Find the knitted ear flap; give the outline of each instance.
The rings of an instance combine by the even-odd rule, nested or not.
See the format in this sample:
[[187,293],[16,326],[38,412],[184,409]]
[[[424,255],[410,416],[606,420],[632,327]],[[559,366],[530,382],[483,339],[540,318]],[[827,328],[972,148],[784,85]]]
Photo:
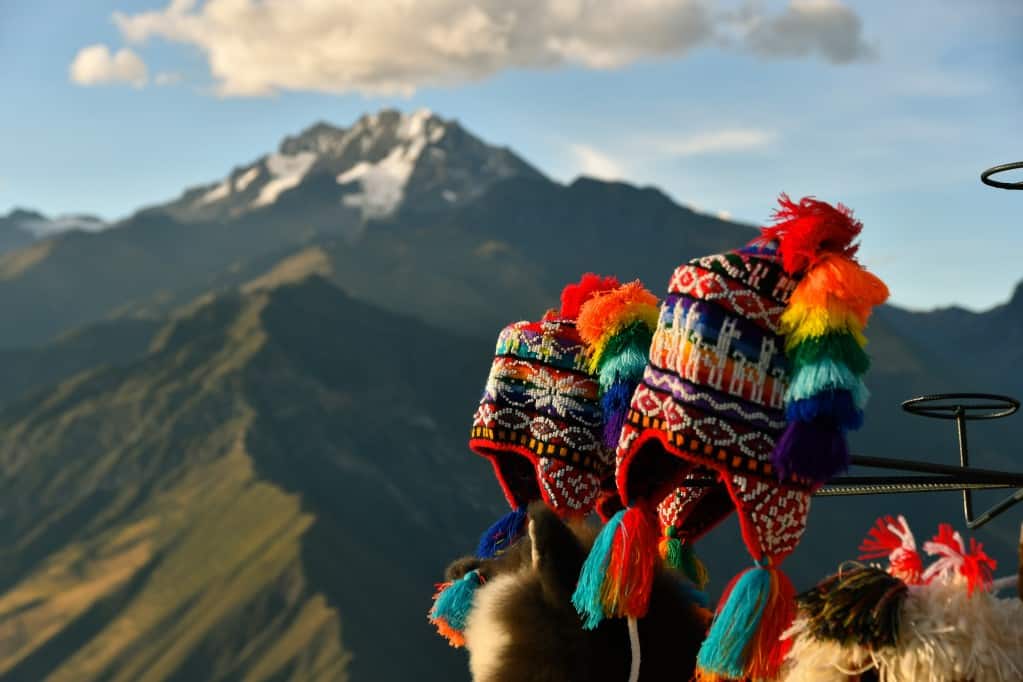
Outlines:
[[863,347],[867,342],[862,333],[873,307],[886,301],[889,292],[882,281],[862,268],[854,258],[858,246],[853,243],[863,227],[841,203],[837,208],[808,197],[796,204],[783,194],[775,216],[776,224],[763,230],[762,241],[776,241],[786,273],[803,277],[791,295],[781,321],[792,375],[785,398],[788,426],[777,443],[771,458],[780,478],[792,475],[823,483],[849,467],[850,457],[844,433],[861,426],[868,393],[861,378],[870,365]]

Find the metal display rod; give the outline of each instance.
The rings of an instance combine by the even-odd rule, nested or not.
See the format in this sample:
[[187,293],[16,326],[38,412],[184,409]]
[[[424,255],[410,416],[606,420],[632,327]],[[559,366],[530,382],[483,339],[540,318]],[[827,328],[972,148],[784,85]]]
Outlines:
[[[960,466],[948,465],[902,459],[855,455],[851,459],[854,466],[904,472],[915,475],[869,476],[839,476],[813,493],[817,496],[827,497],[955,491],[962,491],[965,522],[970,530],[977,529],[1023,500],[1023,473],[974,468],[970,466],[966,422],[1007,417],[1018,411],[1021,402],[1008,396],[973,393],[953,393],[921,396],[902,403],[902,408],[909,413],[924,417],[954,421],[960,456]],[[1016,492],[980,514],[974,515],[972,493],[976,490],[988,490],[1018,488]],[[718,484],[717,478],[688,479],[685,485],[692,487],[708,487]]]

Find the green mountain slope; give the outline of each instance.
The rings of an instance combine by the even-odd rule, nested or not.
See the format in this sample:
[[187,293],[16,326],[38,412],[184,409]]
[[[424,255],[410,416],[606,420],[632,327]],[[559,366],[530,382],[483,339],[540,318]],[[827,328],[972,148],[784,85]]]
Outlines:
[[3,516],[0,564],[0,680],[283,680],[404,679],[427,667],[443,680],[462,674],[464,663],[447,649],[424,622],[431,586],[448,558],[470,544],[478,519],[498,510],[486,468],[468,466],[461,435],[488,358],[480,345],[359,304],[319,278],[305,283],[212,301],[163,329],[150,354],[127,366],[78,376],[45,394],[15,404],[0,413]]
[[161,324],[157,319],[134,317],[119,317],[76,329],[50,343],[37,347],[0,349],[0,406],[32,391],[48,387],[83,371],[97,369],[103,366],[128,364],[145,353],[151,340]]

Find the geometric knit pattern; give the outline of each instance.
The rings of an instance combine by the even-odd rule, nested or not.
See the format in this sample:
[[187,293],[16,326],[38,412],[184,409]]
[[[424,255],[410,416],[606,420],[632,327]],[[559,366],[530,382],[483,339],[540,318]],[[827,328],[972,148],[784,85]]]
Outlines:
[[[695,259],[677,268],[671,278],[642,381],[634,393],[617,452],[618,485],[628,498],[647,494],[653,484],[662,523],[674,525],[677,535],[694,541],[735,510],[739,516],[743,537],[754,558],[782,558],[795,548],[805,526],[813,482],[794,476],[779,481],[770,456],[786,425],[784,397],[790,379],[780,318],[797,281],[786,273],[773,246],[750,246],[728,253]],[[664,472],[666,468],[651,466],[650,457],[677,457],[668,477],[654,482],[629,479],[632,470],[637,478],[650,471]],[[719,479],[718,487],[685,488],[684,477]]]
[[600,403],[598,379],[587,370],[587,346],[580,338],[572,321],[549,317],[539,322],[519,322],[508,326],[500,333],[490,374],[480,403],[473,420],[470,448],[491,459],[510,506],[519,507],[540,498],[561,515],[581,515],[592,511],[602,481],[612,469],[612,456],[602,444],[603,415]]

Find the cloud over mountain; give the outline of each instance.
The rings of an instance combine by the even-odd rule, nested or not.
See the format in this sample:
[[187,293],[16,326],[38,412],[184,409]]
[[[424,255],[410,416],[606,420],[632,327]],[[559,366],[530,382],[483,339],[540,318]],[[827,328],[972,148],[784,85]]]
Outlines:
[[139,43],[155,37],[198,47],[206,56],[218,93],[227,96],[262,96],[285,90],[407,94],[422,86],[455,84],[484,78],[506,69],[575,65],[595,69],[618,68],[641,60],[681,56],[702,45],[717,44],[771,58],[820,57],[835,63],[852,61],[868,54],[857,15],[836,0],[795,0],[780,15],[764,17],[756,8],[732,13],[704,0],[536,0],[463,2],[459,0],[423,0],[413,3],[386,0],[370,3],[348,0],[326,3],[315,0],[206,0],[173,0],[165,9],[132,14],[115,13],[114,20],[128,41]]
[[148,82],[148,70],[143,60],[131,49],[123,48],[113,53],[105,44],[94,44],[81,49],[76,55],[69,69],[69,77],[75,84],[87,86],[116,83],[128,83],[136,87],[143,87]]

